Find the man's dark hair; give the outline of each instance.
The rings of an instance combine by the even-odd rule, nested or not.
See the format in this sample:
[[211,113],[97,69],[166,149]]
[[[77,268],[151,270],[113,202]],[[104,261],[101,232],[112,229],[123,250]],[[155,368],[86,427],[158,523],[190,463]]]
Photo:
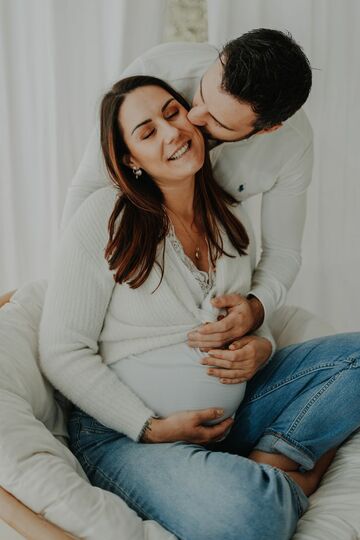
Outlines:
[[307,58],[302,49],[295,41],[290,34],[270,29],[255,29],[244,34],[238,38],[230,41],[226,44],[220,53],[220,59],[224,67],[223,77],[221,85],[222,89],[240,101],[249,103],[257,115],[257,119],[254,125],[254,131],[272,127],[284,121],[295,113],[307,100],[311,88],[312,78],[311,67]]

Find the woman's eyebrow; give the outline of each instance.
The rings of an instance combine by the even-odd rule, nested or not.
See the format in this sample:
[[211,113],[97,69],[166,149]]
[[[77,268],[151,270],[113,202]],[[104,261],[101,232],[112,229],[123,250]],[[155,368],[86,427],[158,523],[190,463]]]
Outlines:
[[[147,119],[135,126],[131,133],[131,136],[135,131],[136,129],[152,121],[150,120],[152,119]],[[161,112],[165,112],[164,111],[170,103],[170,102],[174,101],[174,98],[172,97],[165,102],[161,109]]]

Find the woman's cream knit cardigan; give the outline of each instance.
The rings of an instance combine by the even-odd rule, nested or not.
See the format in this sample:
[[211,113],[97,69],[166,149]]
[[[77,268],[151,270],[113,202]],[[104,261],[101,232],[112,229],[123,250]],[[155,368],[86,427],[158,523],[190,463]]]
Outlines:
[[[152,294],[159,282],[160,272],[155,264],[148,279],[141,287],[134,290],[126,285],[115,284],[112,274],[104,257],[104,250],[108,240],[107,224],[116,200],[115,188],[109,187],[97,191],[84,202],[64,232],[48,287],[40,328],[40,362],[45,375],[64,395],[86,412],[105,425],[137,440],[145,421],[154,414],[117,376],[108,366],[122,358],[168,345],[184,342],[189,331],[203,322],[216,319],[218,312],[211,307],[210,299],[217,294],[236,292],[246,294],[250,289],[252,272],[255,266],[255,247],[249,222],[240,205],[233,210],[247,229],[251,240],[248,250],[249,255],[240,257],[224,235],[224,251],[234,254],[235,258],[223,256],[217,261],[215,286],[200,308],[196,303],[179,268],[182,264],[167,241],[165,247],[165,274],[160,287]],[[268,330],[264,326],[256,333],[266,337],[274,343]]]

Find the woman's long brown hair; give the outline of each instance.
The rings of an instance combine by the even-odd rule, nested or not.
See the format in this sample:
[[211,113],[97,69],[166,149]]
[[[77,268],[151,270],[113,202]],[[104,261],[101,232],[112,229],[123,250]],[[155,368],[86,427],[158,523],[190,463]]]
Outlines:
[[[144,170],[140,179],[135,178],[130,168],[123,164],[123,157],[129,153],[119,123],[119,110],[127,95],[137,88],[147,86],[158,86],[166,90],[183,106],[189,111],[189,105],[186,100],[165,82],[154,77],[146,76],[134,76],[119,80],[104,97],[101,104],[101,144],[107,169],[113,182],[120,192],[109,221],[109,239],[105,252],[105,257],[109,264],[109,268],[114,271],[114,280],[119,283],[127,283],[132,288],[138,288],[146,281],[154,264],[159,264],[161,271],[160,285],[164,272],[165,238],[169,229],[169,220],[164,208],[164,198],[163,193],[151,177]],[[205,233],[208,242],[211,262],[214,266],[216,261],[221,255],[232,256],[224,251],[220,228],[222,226],[239,255],[244,255],[249,243],[249,239],[244,227],[231,211],[229,207],[236,204],[236,200],[219,186],[213,176],[208,151],[206,148],[204,165],[195,175],[194,211],[197,226]],[[158,259],[158,246],[163,242],[161,264]]]

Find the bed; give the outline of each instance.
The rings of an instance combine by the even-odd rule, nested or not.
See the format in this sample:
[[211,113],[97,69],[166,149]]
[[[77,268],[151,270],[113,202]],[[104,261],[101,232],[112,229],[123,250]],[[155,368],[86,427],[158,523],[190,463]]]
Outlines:
[[[46,285],[45,281],[29,283],[14,293],[10,293],[0,298],[0,540],[14,540],[24,538],[31,540],[66,540],[73,538],[92,540],[175,540],[175,537],[154,521],[143,521],[117,496],[90,485],[81,467],[66,445],[66,405],[41,374],[38,365],[37,335]],[[356,432],[341,448],[317,491],[311,498],[310,508],[300,521],[293,539],[298,540],[355,540],[360,538],[360,432]],[[271,326],[279,347],[334,332],[329,326],[304,310],[287,306],[280,309]]]

